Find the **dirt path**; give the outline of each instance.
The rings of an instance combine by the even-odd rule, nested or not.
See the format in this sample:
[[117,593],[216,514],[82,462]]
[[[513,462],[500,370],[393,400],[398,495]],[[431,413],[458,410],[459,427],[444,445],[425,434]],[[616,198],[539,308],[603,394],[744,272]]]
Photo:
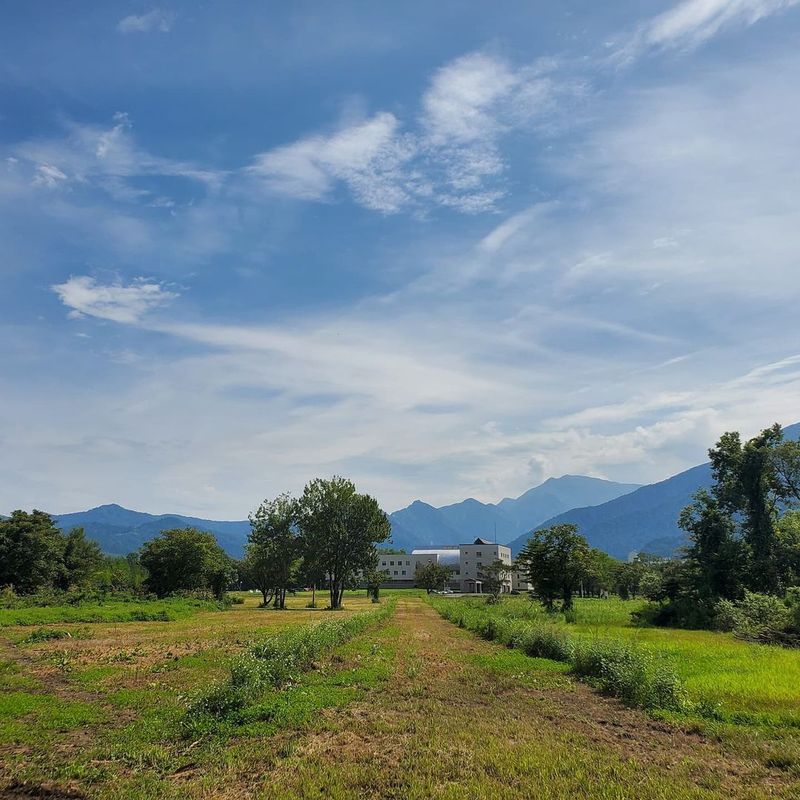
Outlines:
[[756,762],[734,758],[718,745],[699,736],[657,721],[601,696],[541,662],[477,639],[447,622],[421,601],[400,601],[395,618],[399,630],[398,655],[391,680],[360,703],[327,714],[321,727],[300,739],[291,755],[247,787],[229,787],[231,796],[359,798],[677,798],[731,798],[796,797],[800,786],[782,773],[768,770]]

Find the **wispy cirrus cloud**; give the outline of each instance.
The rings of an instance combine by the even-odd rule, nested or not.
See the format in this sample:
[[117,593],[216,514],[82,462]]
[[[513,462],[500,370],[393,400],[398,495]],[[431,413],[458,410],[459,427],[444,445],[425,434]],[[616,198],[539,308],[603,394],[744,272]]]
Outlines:
[[175,14],[155,8],[140,15],[135,14],[126,16],[119,21],[117,25],[117,31],[124,34],[157,32],[162,33],[167,33],[172,29],[175,19]]
[[615,55],[620,60],[629,61],[649,50],[664,50],[696,47],[725,30],[750,26],[762,19],[797,5],[800,0],[683,0],[678,4],[659,15],[641,24],[627,41],[622,42]]
[[133,133],[133,124],[126,112],[118,112],[114,117],[111,125],[105,125],[65,122],[65,136],[27,140],[12,147],[13,156],[21,168],[27,167],[31,173],[31,184],[50,188],[67,184],[96,187],[107,191],[119,199],[150,198],[150,192],[133,185],[132,180],[145,176],[180,177],[208,188],[218,188],[225,173],[186,162],[157,155],[139,147]]

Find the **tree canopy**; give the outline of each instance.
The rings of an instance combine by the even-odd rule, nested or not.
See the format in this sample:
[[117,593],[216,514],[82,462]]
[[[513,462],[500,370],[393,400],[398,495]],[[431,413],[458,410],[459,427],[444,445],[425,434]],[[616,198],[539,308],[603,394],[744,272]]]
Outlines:
[[287,493],[270,500],[265,500],[250,517],[251,528],[243,566],[249,577],[262,593],[264,605],[272,598],[276,608],[284,608],[287,589],[295,584],[300,563],[302,544],[296,523],[297,504]]
[[573,598],[585,574],[590,551],[588,544],[585,538],[578,534],[576,525],[571,524],[562,524],[534,532],[517,558],[518,567],[533,586],[543,605],[549,610],[554,609],[556,600],[561,599],[563,610],[569,610],[573,604]]
[[189,527],[185,528],[165,530],[142,546],[139,560],[149,573],[146,582],[148,589],[161,597],[179,591],[208,591],[218,598],[222,596],[233,578],[234,572],[231,560],[218,544],[213,534]]
[[415,580],[417,587],[425,589],[429,595],[432,591],[440,591],[446,587],[452,577],[453,569],[452,567],[434,562],[428,562],[418,567],[415,574]]
[[375,563],[376,547],[389,538],[391,530],[389,520],[373,497],[357,493],[355,485],[349,480],[336,476],[331,479],[316,479],[308,483],[297,505],[298,511],[297,523],[303,540],[303,549],[325,573],[329,584],[331,608],[340,608],[345,586],[354,580],[358,573],[366,571]]

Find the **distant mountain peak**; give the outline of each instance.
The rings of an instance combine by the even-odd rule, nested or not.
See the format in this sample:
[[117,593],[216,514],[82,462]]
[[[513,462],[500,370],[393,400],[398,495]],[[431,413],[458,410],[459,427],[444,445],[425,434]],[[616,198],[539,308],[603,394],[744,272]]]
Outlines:
[[495,504],[482,502],[473,497],[437,508],[419,500],[390,515],[393,544],[397,547],[412,548],[430,545],[434,542],[456,544],[472,541],[479,537],[505,542],[531,529],[546,519],[576,506],[588,506],[602,503],[638,488],[637,484],[622,484],[585,476],[565,475],[560,478],[552,477],[516,498],[506,498]]

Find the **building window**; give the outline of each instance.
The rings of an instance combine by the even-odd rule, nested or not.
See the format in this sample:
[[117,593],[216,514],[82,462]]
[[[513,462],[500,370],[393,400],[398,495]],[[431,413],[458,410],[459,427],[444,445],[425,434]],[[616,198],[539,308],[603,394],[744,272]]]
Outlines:
[[395,569],[393,573],[396,577],[398,575],[398,571],[396,570]]
[[402,570],[402,575],[406,575],[406,570]]
[[410,561],[406,561],[406,566],[410,566]]
[[483,566],[481,561],[478,561],[477,563],[477,567],[481,567]]
[[390,566],[394,566],[394,561],[390,561]]

